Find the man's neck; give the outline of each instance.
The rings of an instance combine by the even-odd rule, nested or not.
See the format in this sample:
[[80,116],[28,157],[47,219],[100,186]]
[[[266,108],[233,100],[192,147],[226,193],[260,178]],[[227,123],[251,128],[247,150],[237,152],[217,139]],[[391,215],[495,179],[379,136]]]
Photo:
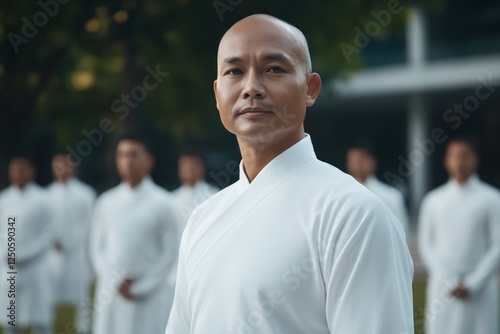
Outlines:
[[138,185],[142,183],[142,181],[147,177],[143,177],[143,178],[131,180],[126,180],[126,183],[131,187],[129,188],[135,189]]
[[60,184],[67,184],[70,179],[70,177],[66,178],[61,178],[57,180]]
[[277,143],[259,143],[251,142],[238,138],[239,145],[243,161],[244,170],[249,182],[252,182],[262,169],[277,156],[301,140],[305,137],[305,133],[301,133],[296,136],[290,137]]
[[453,178],[455,181],[456,182],[461,186],[462,186],[470,180],[473,174],[470,175],[464,178]]
[[21,184],[15,184],[15,187],[22,191],[26,188],[27,185],[31,183],[31,182],[32,181]]

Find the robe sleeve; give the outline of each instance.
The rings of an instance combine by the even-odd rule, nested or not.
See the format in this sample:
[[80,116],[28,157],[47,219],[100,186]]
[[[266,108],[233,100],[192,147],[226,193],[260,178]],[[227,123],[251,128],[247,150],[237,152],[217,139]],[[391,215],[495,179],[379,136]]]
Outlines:
[[322,225],[331,225],[330,231],[326,232],[327,240],[320,241],[320,261],[326,292],[326,316],[330,333],[339,334],[362,334],[413,333],[413,314],[412,291],[413,265],[405,240],[402,226],[380,200],[367,196],[358,199],[356,205],[344,205],[341,209],[333,211],[344,213]]
[[90,259],[95,272],[99,276],[104,277],[107,272],[108,272],[110,267],[108,266],[104,257],[105,251],[106,222],[100,217],[102,216],[101,212],[103,204],[102,201],[98,200],[94,211],[92,217],[90,236]]
[[487,283],[498,270],[500,266],[500,198],[496,198],[496,200],[492,202],[489,210],[487,216],[486,232],[489,237],[489,248],[472,272],[465,276],[464,281],[465,286],[472,292],[474,292],[478,290]]
[[[37,232],[31,232],[36,234],[36,237],[32,239],[29,243],[24,244],[20,247],[17,248],[16,258],[16,262],[21,263],[31,259],[51,248],[53,246],[55,235],[54,221],[52,208],[49,200],[44,199],[43,203],[39,203],[39,211],[37,214],[37,222],[35,226]],[[18,224],[22,227],[22,224]]]
[[188,306],[188,284],[185,269],[185,248],[184,243],[185,235],[184,235],[179,252],[179,261],[174,299],[167,326],[165,334],[187,334],[191,333],[190,328],[191,311]]
[[161,221],[163,229],[161,244],[163,248],[160,257],[151,268],[145,272],[143,276],[138,277],[136,281],[132,284],[131,291],[133,295],[143,295],[148,294],[155,290],[159,285],[168,280],[169,274],[171,270],[176,270],[178,257],[179,241],[179,230],[183,219],[181,214],[172,202],[165,203],[163,217],[161,217]]
[[419,214],[418,230],[418,245],[420,254],[423,262],[427,268],[428,271],[435,272],[443,271],[444,269],[438,258],[437,252],[436,252],[434,247],[435,229],[435,223],[432,216],[432,201],[426,196],[422,202]]

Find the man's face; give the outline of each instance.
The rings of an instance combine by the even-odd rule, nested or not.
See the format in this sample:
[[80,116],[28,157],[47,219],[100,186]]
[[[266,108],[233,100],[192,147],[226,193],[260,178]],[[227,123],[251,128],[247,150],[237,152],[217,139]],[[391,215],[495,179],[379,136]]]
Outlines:
[[205,174],[205,168],[203,163],[199,157],[190,155],[184,155],[179,158],[178,169],[179,177],[182,183],[187,185],[192,186],[198,181],[204,178]]
[[240,139],[262,144],[277,141],[281,138],[288,138],[302,134],[306,107],[313,105],[320,89],[321,83],[318,74],[307,74],[307,69],[294,41],[286,34],[269,22],[260,22],[252,25],[243,24],[227,33],[220,44],[218,56],[218,73],[214,88],[217,105],[223,125]]
[[34,166],[32,165],[30,161],[24,158],[13,158],[9,164],[8,172],[10,183],[18,188],[22,188],[34,180],[35,172]]
[[461,183],[465,182],[472,174],[476,171],[479,164],[479,159],[477,155],[470,146],[467,142],[456,141],[451,143],[447,146],[444,163],[449,176]]
[[153,166],[153,159],[152,157],[141,143],[131,140],[122,140],[118,143],[116,155],[116,162],[118,173],[124,181],[131,183],[137,183],[150,173]]
[[348,173],[352,175],[359,182],[363,182],[376,171],[376,162],[374,158],[365,150],[360,148],[352,148],[348,150],[346,158],[347,162],[347,167]]
[[76,174],[76,168],[73,161],[69,160],[70,158],[65,154],[58,154],[53,157],[51,166],[54,179],[58,180],[60,182],[66,182],[68,179]]

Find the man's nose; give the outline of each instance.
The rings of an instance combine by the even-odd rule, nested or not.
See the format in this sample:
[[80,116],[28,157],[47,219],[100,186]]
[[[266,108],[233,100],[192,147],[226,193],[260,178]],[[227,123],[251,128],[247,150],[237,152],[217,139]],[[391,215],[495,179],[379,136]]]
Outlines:
[[244,99],[252,98],[256,98],[261,99],[266,97],[266,90],[263,84],[262,80],[263,80],[262,76],[255,71],[248,71],[245,80],[245,84],[244,88],[242,92]]

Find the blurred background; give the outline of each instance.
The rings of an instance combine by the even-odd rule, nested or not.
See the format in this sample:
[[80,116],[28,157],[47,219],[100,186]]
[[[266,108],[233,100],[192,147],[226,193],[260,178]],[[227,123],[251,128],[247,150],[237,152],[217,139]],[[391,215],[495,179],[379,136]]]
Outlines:
[[[500,188],[500,2],[493,0],[454,0],[416,1],[376,0],[338,1],[283,1],[218,0],[212,1],[160,0],[82,1],[3,1],[0,9],[0,190],[8,186],[6,169],[9,156],[18,152],[31,152],[35,157],[38,169],[37,182],[44,186],[51,182],[50,159],[56,151],[71,153],[80,166],[80,178],[101,192],[117,184],[119,180],[114,167],[114,143],[124,132],[144,132],[154,139],[157,163],[153,176],[156,182],[168,189],[178,187],[177,156],[184,148],[197,146],[206,153],[209,173],[208,181],[225,187],[216,176],[225,171],[228,162],[240,159],[236,139],[224,129],[219,120],[212,89],[216,73],[216,53],[219,40],[231,24],[252,13],[268,13],[291,23],[304,32],[310,44],[314,70],[322,75],[323,87],[319,100],[306,116],[306,131],[311,134],[318,158],[345,170],[345,153],[351,140],[361,137],[369,139],[376,148],[379,159],[378,177],[404,192],[415,231],[419,204],[426,192],[447,180],[442,161],[446,140],[459,133],[477,134],[482,144],[482,162],[478,175],[488,183]],[[423,286],[417,286],[416,302],[423,304]],[[238,177],[229,174],[232,182]]]

